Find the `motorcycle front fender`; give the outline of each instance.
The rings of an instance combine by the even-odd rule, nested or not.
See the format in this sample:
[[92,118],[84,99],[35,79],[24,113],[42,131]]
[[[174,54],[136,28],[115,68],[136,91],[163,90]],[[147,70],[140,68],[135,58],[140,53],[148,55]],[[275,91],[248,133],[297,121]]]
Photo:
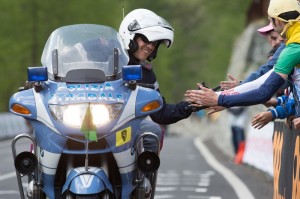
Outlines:
[[75,194],[96,194],[101,192],[106,189],[107,189],[112,193],[113,191],[112,186],[106,174],[101,168],[91,167],[88,168],[87,172],[84,167],[79,167],[81,168],[74,168],[69,174],[66,179],[66,181],[63,187],[62,192],[63,193],[67,190],[68,190]]

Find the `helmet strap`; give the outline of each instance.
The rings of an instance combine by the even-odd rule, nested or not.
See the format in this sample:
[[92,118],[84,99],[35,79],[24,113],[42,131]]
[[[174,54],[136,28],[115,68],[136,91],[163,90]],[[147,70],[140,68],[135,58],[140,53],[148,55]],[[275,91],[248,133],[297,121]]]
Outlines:
[[133,39],[134,40],[130,40],[130,42],[128,46],[129,47],[128,51],[129,53],[133,53],[137,51],[138,50],[138,46],[137,42]]
[[158,47],[160,46],[161,42],[162,41],[158,41],[157,46],[156,44],[155,48],[152,53],[148,56],[147,61],[151,62],[151,61],[155,59],[157,55]]

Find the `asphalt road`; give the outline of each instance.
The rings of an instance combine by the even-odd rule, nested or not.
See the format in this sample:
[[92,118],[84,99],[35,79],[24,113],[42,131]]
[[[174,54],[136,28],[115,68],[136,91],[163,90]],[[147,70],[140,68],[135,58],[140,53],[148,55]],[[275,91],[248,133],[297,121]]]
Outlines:
[[[246,165],[236,165],[209,141],[204,142],[196,137],[192,136],[166,136],[161,154],[161,165],[159,171],[155,199],[239,199],[268,199],[272,198],[273,190],[272,178],[257,170]],[[0,199],[18,199],[19,197],[17,182],[15,175],[11,150],[11,140],[0,141],[0,157],[1,161],[0,172]],[[19,143],[19,147],[26,147]]]
[[203,142],[202,140],[192,136],[185,137],[177,136],[170,136],[165,139],[164,146],[161,155],[161,165],[158,176],[158,185],[155,199],[171,198],[169,199],[237,199],[269,199],[273,197],[273,179],[264,173],[244,164],[238,165],[234,164],[233,161],[226,156],[210,141]]

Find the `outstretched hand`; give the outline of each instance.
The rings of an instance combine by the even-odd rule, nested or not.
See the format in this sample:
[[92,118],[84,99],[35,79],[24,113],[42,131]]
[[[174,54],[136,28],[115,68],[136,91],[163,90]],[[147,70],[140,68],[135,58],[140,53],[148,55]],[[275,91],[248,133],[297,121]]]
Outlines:
[[272,98],[268,101],[265,103],[263,104],[268,108],[272,106],[275,107],[276,106],[278,102],[277,103],[277,98],[273,98],[275,97]]
[[252,121],[252,125],[256,130],[256,128],[259,129],[263,128],[266,125],[271,121],[272,121],[272,113],[268,111],[260,113],[258,115],[254,116],[253,120]]
[[200,107],[203,106],[209,106],[207,107],[213,106],[217,106],[218,104],[218,97],[216,93],[211,89],[209,89],[205,87],[201,84],[197,83],[197,87],[198,86],[200,90],[187,90],[185,94],[186,100],[192,104],[194,106]]
[[230,74],[228,74],[228,79],[229,77],[230,81],[221,81],[220,83],[221,89],[226,90],[233,88],[239,85],[240,84],[239,80],[238,80]]
[[294,128],[298,130],[300,130],[300,118],[295,118],[291,121],[293,121]]

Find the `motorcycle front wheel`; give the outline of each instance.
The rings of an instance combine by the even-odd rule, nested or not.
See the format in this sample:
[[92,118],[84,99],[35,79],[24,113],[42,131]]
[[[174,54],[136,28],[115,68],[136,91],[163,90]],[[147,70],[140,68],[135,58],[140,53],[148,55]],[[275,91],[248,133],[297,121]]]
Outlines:
[[76,195],[75,199],[99,199],[99,195],[97,193],[96,195],[94,194],[92,195]]
[[37,190],[33,191],[32,195],[32,199],[45,199],[45,198],[44,194],[42,190]]
[[70,192],[68,194],[67,192],[66,199],[109,199],[113,197],[110,197],[108,193],[97,194],[83,195],[77,195]]

